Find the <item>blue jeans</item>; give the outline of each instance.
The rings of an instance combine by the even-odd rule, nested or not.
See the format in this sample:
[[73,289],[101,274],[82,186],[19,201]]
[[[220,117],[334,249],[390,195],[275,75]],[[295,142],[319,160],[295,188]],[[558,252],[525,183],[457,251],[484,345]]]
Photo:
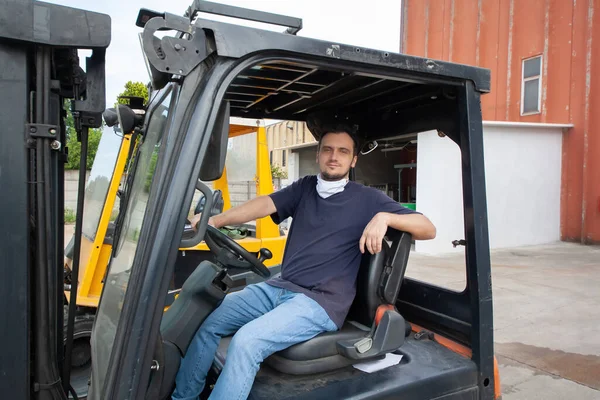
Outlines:
[[233,337],[228,349],[227,360],[209,399],[225,399],[230,400],[247,399],[261,362],[270,355],[293,345],[307,340],[323,332],[337,330],[337,327],[322,307],[306,295],[275,287],[264,283],[250,285],[241,291],[227,295],[220,306],[207,317],[194,337],[182,362],[176,378],[176,388],[172,396],[172,400],[196,400],[204,387],[207,374],[214,359],[220,338],[237,332]]

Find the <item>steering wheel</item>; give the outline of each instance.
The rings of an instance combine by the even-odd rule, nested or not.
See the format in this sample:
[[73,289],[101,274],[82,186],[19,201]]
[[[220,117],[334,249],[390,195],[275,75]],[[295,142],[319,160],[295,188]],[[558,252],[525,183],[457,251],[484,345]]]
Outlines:
[[[215,255],[218,262],[224,265],[228,265],[240,268],[248,268],[263,278],[269,278],[271,274],[269,270],[263,263],[266,260],[272,258],[272,254],[268,249],[264,248],[260,249],[260,259],[249,252],[231,238],[213,226],[208,225],[204,239],[208,247]],[[240,258],[245,262],[241,264]]]

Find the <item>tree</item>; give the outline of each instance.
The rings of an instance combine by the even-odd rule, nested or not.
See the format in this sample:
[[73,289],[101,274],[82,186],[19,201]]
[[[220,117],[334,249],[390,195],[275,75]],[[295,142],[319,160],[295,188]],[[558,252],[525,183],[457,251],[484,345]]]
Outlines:
[[[66,134],[66,145],[68,149],[68,158],[64,169],[79,169],[80,165],[81,149],[81,144],[77,139],[77,133],[75,129],[74,120],[70,107],[70,101],[66,100],[64,105],[67,115],[65,120]],[[88,151],[86,163],[86,169],[91,169],[98,147],[102,133],[102,129],[97,129],[91,128],[88,133]]]
[[280,167],[276,165],[271,165],[271,173],[273,178],[286,179],[287,179],[288,176],[287,171]]
[[145,105],[148,101],[148,96],[149,96],[147,87],[143,82],[138,82],[128,81],[125,85],[125,90],[117,96],[117,102],[121,104],[129,104],[129,99],[122,99],[118,97],[125,96],[129,96],[142,97]]

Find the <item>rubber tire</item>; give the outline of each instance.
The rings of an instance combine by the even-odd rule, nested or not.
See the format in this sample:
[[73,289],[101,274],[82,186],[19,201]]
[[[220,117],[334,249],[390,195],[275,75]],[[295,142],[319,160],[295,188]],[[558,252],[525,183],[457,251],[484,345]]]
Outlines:
[[[72,367],[71,372],[71,381],[78,396],[79,400],[86,400],[89,388],[87,383],[91,374],[91,348],[90,351],[90,361],[86,362],[85,368],[81,367]],[[74,324],[74,343],[87,337],[88,345],[91,339],[91,336],[95,315],[88,313],[78,315],[76,313]],[[66,340],[68,317],[68,304],[64,308],[64,331],[63,331],[65,342]],[[72,395],[69,393],[67,398],[73,399]]]

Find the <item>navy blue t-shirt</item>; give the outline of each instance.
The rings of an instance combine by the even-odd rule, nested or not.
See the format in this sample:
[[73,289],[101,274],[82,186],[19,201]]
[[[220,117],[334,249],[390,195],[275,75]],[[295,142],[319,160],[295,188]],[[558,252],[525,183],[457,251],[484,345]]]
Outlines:
[[270,285],[305,294],[319,303],[338,327],[342,326],[356,293],[355,283],[362,255],[359,248],[359,241],[367,224],[379,211],[400,214],[408,214],[416,212],[404,207],[379,190],[350,181],[341,192],[324,199],[319,196],[316,190],[317,176],[305,176],[287,187],[270,195],[278,211],[271,216],[275,223],[279,223],[289,217],[293,218],[286,245],[281,271],[281,277],[271,279],[267,281]]

